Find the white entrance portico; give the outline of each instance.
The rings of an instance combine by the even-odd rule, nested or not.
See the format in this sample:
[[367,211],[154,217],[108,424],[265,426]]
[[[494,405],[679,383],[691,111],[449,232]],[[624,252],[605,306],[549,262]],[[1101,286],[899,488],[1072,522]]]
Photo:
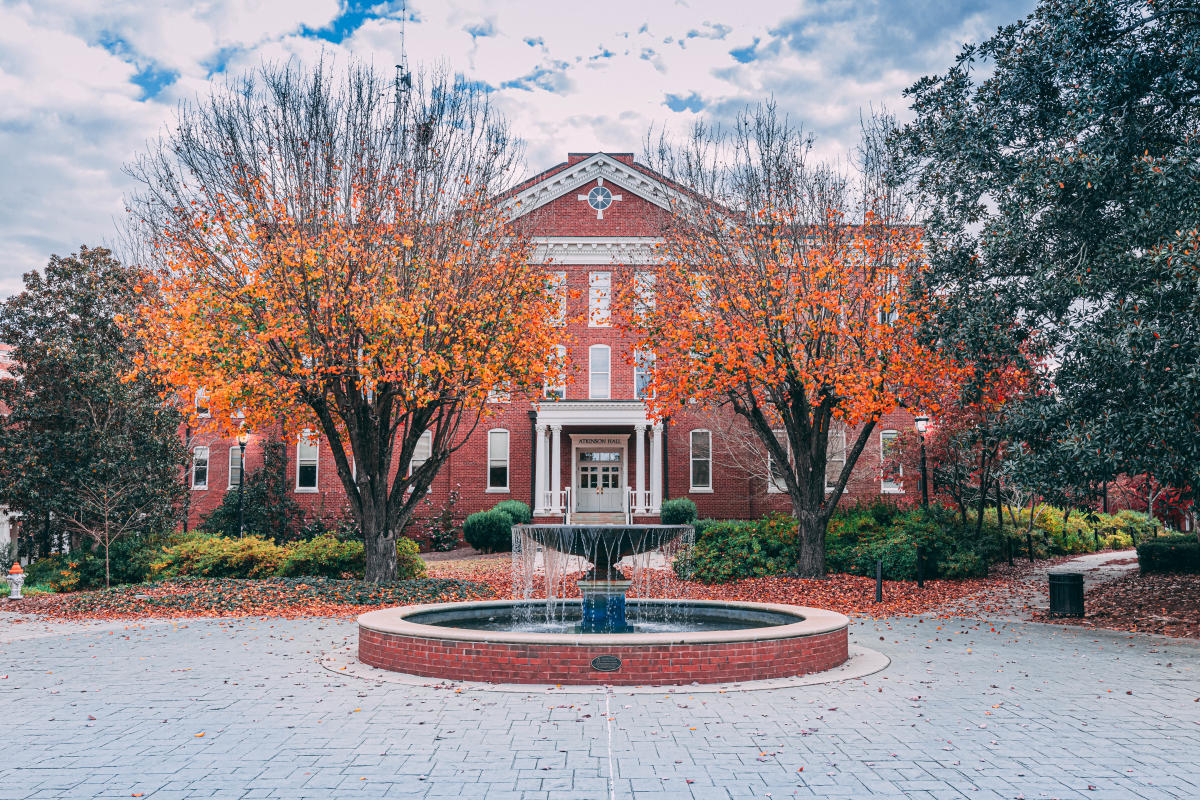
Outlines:
[[[534,458],[535,516],[567,516],[577,513],[605,513],[622,512],[628,515],[653,515],[659,513],[662,484],[662,426],[649,420],[640,401],[572,401],[542,402],[536,416]],[[562,433],[564,428],[576,428],[567,432],[570,448],[570,468],[567,487],[562,487]]]

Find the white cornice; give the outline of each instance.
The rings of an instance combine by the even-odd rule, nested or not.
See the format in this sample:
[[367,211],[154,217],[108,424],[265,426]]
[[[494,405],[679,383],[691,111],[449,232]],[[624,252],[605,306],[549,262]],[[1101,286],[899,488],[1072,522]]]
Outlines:
[[661,182],[627,165],[604,153],[597,153],[578,163],[551,175],[514,195],[509,201],[509,207],[515,209],[514,217],[522,216],[564,195],[576,192],[581,187],[600,177],[662,208],[670,210],[670,190]]
[[561,401],[557,402],[543,401],[538,405],[536,424],[583,425],[648,425],[652,424],[647,414],[644,404],[639,401]]
[[571,265],[624,264],[651,264],[657,261],[655,247],[663,240],[653,237],[534,237],[534,262]]

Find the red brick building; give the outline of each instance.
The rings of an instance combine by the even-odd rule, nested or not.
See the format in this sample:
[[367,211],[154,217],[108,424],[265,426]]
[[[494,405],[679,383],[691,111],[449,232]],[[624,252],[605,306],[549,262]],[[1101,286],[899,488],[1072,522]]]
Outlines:
[[[563,386],[547,386],[544,397],[496,397],[491,412],[467,444],[453,455],[437,477],[430,492],[429,513],[440,511],[451,491],[459,492],[458,514],[463,515],[511,498],[530,504],[537,520],[558,521],[594,514],[596,519],[656,520],[664,498],[691,497],[704,517],[749,518],[789,507],[786,496],[773,488],[765,457],[756,462],[744,428],[734,419],[714,414],[678,413],[658,424],[648,418],[640,397],[647,365],[635,359],[630,340],[613,323],[610,305],[614,288],[646,269],[668,208],[664,179],[635,162],[632,154],[581,153],[523,183],[514,194],[522,214],[529,214],[536,245],[536,258],[546,263],[550,279],[565,288],[564,321],[564,334],[570,334],[569,377]],[[237,487],[241,472],[237,442],[198,433],[188,442],[194,456],[189,517],[193,526],[219,503],[224,493]],[[310,517],[330,519],[345,513],[344,494],[330,454],[323,446],[294,442],[289,453],[289,485]],[[912,496],[916,482],[883,480],[880,457],[887,440],[913,425],[908,413],[898,409],[881,420],[848,488],[846,501],[884,496]],[[251,436],[245,456],[251,471],[261,462],[261,441]],[[834,437],[831,470],[840,468],[841,438]]]

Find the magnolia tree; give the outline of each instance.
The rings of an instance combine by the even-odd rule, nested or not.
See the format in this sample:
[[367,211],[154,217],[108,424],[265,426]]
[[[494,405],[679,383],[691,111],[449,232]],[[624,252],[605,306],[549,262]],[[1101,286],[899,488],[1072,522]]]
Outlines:
[[[920,231],[899,223],[896,200],[883,181],[870,182],[856,202],[847,181],[806,163],[810,140],[767,105],[739,117],[730,131],[700,128],[680,146],[660,141],[649,158],[673,184],[672,215],[664,234],[660,260],[651,275],[632,283],[624,307],[633,309],[627,324],[637,332],[639,349],[655,354],[652,412],[663,417],[682,407],[730,409],[744,420],[772,462],[772,479],[789,498],[798,526],[797,574],[819,578],[825,571],[824,530],[882,413],[927,395],[932,384],[943,378],[939,359],[913,337],[921,314],[908,301],[908,286],[922,268]],[[849,430],[842,467],[827,483],[826,467],[831,428]],[[862,172],[878,178],[882,166],[873,160]],[[648,302],[647,282],[653,280],[654,302]]]
[[[326,443],[366,545],[366,579],[377,582],[396,579],[396,539],[449,455],[464,444],[486,412],[489,389],[540,384],[552,341],[547,321],[552,311],[542,270],[531,262],[528,236],[515,226],[502,199],[519,162],[519,146],[483,94],[438,75],[386,79],[364,65],[338,73],[324,65],[311,70],[269,66],[213,94],[200,105],[185,106],[166,137],[130,167],[142,187],[130,204],[155,279],[144,288],[156,296],[135,324],[148,344],[145,363],[164,373],[184,399],[203,391],[213,419],[227,429],[268,427],[281,420],[289,433]],[[430,445],[415,470],[408,468],[425,433]]]

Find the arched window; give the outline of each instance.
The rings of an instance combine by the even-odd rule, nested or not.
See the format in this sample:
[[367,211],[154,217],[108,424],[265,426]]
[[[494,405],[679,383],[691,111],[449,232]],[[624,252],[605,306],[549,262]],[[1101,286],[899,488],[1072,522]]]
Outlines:
[[601,399],[610,399],[611,368],[610,364],[611,352],[608,345],[592,345],[589,349],[589,397],[594,400]]
[[607,271],[599,272],[589,273],[589,327],[609,327],[611,323],[611,303],[612,273]]
[[899,460],[898,445],[898,432],[894,430],[885,430],[880,432],[880,449],[882,474],[881,485],[881,493],[899,494],[904,492],[902,483],[903,471],[902,465]]
[[652,351],[640,350],[635,353],[634,368],[634,387],[636,399],[649,399],[654,396],[651,386],[655,363],[655,355]]
[[563,400],[566,396],[566,368],[567,348],[563,345],[557,345],[548,365],[549,373],[543,388],[543,399],[550,400]]
[[695,492],[709,492],[713,491],[712,476],[712,445],[711,432],[707,430],[692,430],[690,436],[690,491]]

